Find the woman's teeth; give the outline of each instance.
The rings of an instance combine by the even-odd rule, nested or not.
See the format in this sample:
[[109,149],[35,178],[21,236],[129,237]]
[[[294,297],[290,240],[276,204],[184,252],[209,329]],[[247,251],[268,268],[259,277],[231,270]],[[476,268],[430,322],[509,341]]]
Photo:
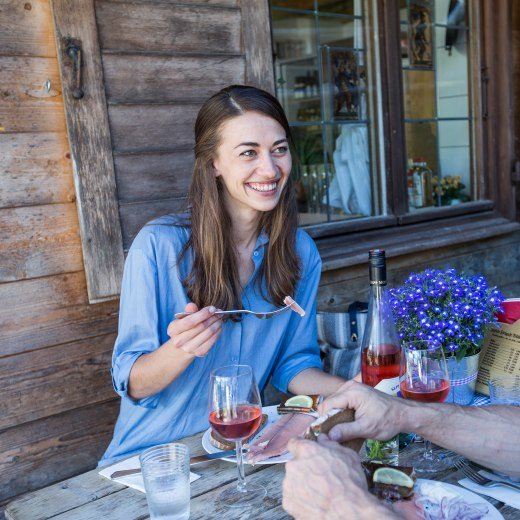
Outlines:
[[277,186],[277,182],[272,182],[274,183],[249,183],[248,186],[255,190],[263,192],[275,190]]

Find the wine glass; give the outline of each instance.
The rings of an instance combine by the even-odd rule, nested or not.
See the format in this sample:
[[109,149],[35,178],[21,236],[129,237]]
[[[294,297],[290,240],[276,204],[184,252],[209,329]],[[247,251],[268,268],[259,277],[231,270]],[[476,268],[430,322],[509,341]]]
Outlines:
[[242,443],[243,439],[250,437],[259,427],[262,415],[262,408],[259,390],[251,367],[247,365],[228,365],[215,370],[210,374],[209,397],[209,421],[213,430],[226,440],[235,442],[236,446],[238,477],[237,488],[228,489],[220,494],[219,499],[222,504],[232,507],[241,507],[257,504],[265,497],[266,491],[264,487],[252,484],[246,484],[243,464]]
[[[421,340],[403,344],[400,367],[400,392],[405,399],[412,399],[419,402],[427,403],[444,402],[448,395],[450,388],[450,383],[446,361],[441,343],[430,340]],[[424,449],[418,460],[410,460],[418,474],[435,473],[447,469],[450,465],[448,458],[442,458],[433,452],[430,441],[424,439]]]

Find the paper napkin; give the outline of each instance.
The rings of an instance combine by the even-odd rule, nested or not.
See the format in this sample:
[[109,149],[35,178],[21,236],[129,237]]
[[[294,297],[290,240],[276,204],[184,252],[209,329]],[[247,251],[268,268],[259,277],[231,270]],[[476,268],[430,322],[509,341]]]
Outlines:
[[[465,478],[459,481],[459,484],[474,492],[494,498],[520,510],[520,492],[505,486],[499,486],[487,487],[478,485],[467,478]],[[478,472],[484,476],[493,480],[497,480],[498,476],[492,473],[482,470]],[[515,479],[511,479],[511,482],[517,483]],[[502,476],[501,479],[506,478]]]
[[[98,473],[106,478],[138,490],[145,493],[143,478],[141,473],[130,475],[116,479],[111,479],[110,475],[116,471],[136,468],[140,467],[139,455],[137,455],[104,468]],[[200,475],[190,472],[190,483],[200,478]]]

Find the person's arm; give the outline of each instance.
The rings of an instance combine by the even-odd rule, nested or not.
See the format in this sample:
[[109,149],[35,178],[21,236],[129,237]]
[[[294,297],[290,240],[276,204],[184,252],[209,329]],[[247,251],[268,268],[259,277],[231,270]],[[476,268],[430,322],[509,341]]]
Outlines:
[[386,395],[365,385],[350,381],[342,386],[338,391],[322,403],[319,413],[325,413],[333,408],[343,408],[347,407],[355,409],[355,422],[337,425],[329,433],[329,437],[339,442],[359,437],[384,440],[392,437],[400,432],[414,432],[443,447],[454,451],[470,459],[491,469],[515,476],[520,476],[520,446],[517,441],[520,430],[520,407],[506,406],[473,407],[444,404],[419,403]]
[[302,394],[309,395],[318,394],[325,397],[335,392],[345,383],[345,379],[334,375],[329,374],[317,368],[308,368],[297,374],[290,382],[288,388],[291,393],[296,394]]
[[219,317],[212,314],[217,310],[213,307],[207,307],[199,311],[195,304],[191,303],[186,306],[185,311],[195,313],[183,318],[172,321],[167,329],[170,339],[157,349],[151,352],[138,357],[131,369],[129,378],[128,395],[134,399],[141,399],[160,392],[180,376],[196,357],[204,357],[209,351],[219,337],[222,327],[222,322]]
[[297,520],[313,518],[325,518],[329,520],[341,520],[346,518],[367,519],[384,518],[390,520],[399,518],[372,495],[368,492],[366,479],[357,454],[352,450],[343,447],[320,436],[319,443],[301,439],[292,439],[287,446],[294,457],[286,465],[286,472],[283,484],[283,508]]

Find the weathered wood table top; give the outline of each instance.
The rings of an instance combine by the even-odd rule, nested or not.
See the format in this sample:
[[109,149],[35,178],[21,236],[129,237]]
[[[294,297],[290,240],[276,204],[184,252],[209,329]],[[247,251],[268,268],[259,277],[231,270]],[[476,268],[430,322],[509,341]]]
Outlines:
[[[87,520],[105,518],[120,520],[145,519],[149,518],[145,494],[139,491],[109,480],[99,475],[96,469],[64,481],[24,495],[14,500],[6,506],[5,515],[8,520],[42,520],[47,519],[72,520]],[[268,490],[262,508],[237,510],[216,505],[216,498],[222,490],[236,485],[236,466],[226,461],[213,461],[195,466],[193,470],[202,477],[191,484],[191,519],[267,519],[272,520],[290,518],[282,508],[282,481],[284,477],[284,464],[253,466],[246,465],[247,481],[263,485]],[[201,443],[202,433],[178,441],[188,445],[192,456],[204,453]],[[501,511],[506,520],[520,519],[520,510],[504,507],[492,499],[485,497]],[[455,484],[463,476],[454,470],[438,476],[438,480]]]

